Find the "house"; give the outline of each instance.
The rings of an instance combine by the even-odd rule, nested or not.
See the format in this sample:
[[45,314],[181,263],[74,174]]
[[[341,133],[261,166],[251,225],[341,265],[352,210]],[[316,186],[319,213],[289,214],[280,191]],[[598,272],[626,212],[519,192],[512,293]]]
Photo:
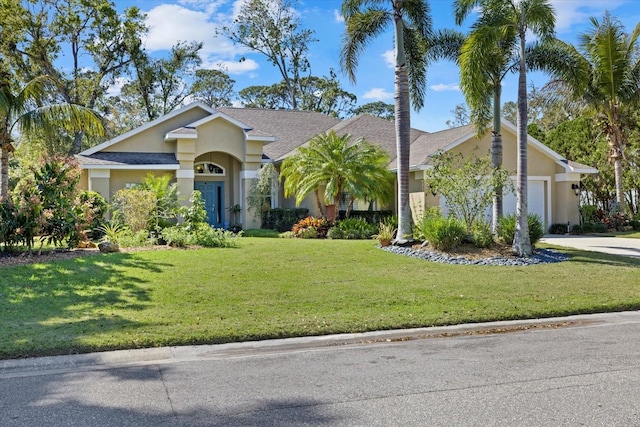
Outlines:
[[[100,192],[108,201],[117,190],[139,183],[149,173],[160,175],[169,174],[174,178],[184,203],[194,189],[202,192],[211,224],[217,227],[229,226],[229,207],[235,205],[246,206],[246,196],[263,162],[273,162],[277,165],[317,134],[334,129],[339,134],[351,134],[355,140],[362,137],[388,151],[393,159],[389,167],[395,170],[395,130],[393,122],[366,115],[343,120],[313,112],[235,108],[229,107],[214,109],[202,103],[192,103],[117,137],[82,152],[77,157],[82,169],[81,186],[86,189]],[[529,143],[529,211],[540,215],[546,224],[578,221],[578,199],[571,186],[579,183],[581,174],[596,173],[595,169],[568,161],[531,137]],[[430,205],[440,205],[440,200],[424,190],[425,171],[430,167],[431,155],[440,150],[452,150],[468,154],[477,146],[481,151],[488,152],[490,136],[477,139],[471,125],[430,134],[416,129],[411,130],[411,199]],[[504,163],[507,170],[515,171],[516,135],[514,127],[506,122],[503,131]],[[240,219],[245,229],[261,226],[253,214],[242,208]],[[273,197],[273,207],[294,207],[294,201],[283,197],[281,192]],[[505,199],[505,211],[509,212],[512,202],[507,195]],[[305,205],[315,214],[316,205],[309,200]]]

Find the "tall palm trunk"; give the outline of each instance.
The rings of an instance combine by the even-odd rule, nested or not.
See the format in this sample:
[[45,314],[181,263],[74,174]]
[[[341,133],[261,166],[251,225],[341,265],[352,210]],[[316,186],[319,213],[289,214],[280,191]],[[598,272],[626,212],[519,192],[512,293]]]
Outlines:
[[403,243],[412,239],[411,222],[411,216],[409,204],[409,166],[410,144],[410,104],[408,74],[404,48],[403,33],[404,29],[401,17],[396,16],[395,22],[396,40],[395,91],[394,95],[395,105],[395,127],[396,137],[397,159],[398,203],[398,226],[396,238],[396,243]]
[[622,160],[623,156],[622,149],[625,140],[622,129],[614,123],[606,124],[606,136],[610,151],[610,158],[614,166],[614,171],[616,194],[616,203],[617,201],[619,211],[624,211],[624,206],[625,202],[623,188],[622,165]]
[[517,155],[516,210],[516,226],[515,235],[512,248],[515,254],[522,257],[529,257],[532,253],[532,247],[529,235],[528,222],[528,211],[527,182],[528,178],[527,161],[527,115],[528,111],[527,98],[526,72],[525,51],[525,35],[523,30],[520,34],[520,65],[518,87],[517,142],[518,151]]
[[[493,128],[491,144],[491,164],[495,174],[502,165],[503,157],[503,151],[501,131],[501,85],[499,82],[494,88],[493,115]],[[498,224],[500,219],[503,215],[503,189],[501,185],[497,185],[494,190],[492,209],[492,220],[491,229],[493,234],[497,233]]]

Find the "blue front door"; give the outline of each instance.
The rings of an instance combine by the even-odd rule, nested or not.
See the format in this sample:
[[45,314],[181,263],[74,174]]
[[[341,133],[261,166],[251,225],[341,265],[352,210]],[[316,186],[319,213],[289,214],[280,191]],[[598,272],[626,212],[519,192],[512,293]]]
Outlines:
[[203,182],[197,181],[195,184],[195,190],[200,191],[205,202],[205,208],[207,212],[207,219],[209,224],[217,228],[223,228],[225,220],[224,215],[225,210],[224,205],[224,182]]

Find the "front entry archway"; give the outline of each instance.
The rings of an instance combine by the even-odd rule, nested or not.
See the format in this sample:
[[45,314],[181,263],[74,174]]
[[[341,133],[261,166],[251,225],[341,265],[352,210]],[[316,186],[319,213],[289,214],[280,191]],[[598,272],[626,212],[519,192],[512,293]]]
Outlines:
[[212,181],[196,181],[194,185],[195,190],[200,191],[204,200],[207,213],[207,220],[210,225],[217,228],[223,228],[225,221],[224,214],[225,210],[224,203],[224,182]]

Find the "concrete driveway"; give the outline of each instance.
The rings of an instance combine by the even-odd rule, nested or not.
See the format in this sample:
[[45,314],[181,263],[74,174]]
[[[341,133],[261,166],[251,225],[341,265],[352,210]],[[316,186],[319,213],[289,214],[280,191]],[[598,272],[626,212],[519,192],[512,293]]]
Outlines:
[[640,258],[640,239],[613,237],[583,236],[567,235],[547,235],[540,241],[549,244],[582,250],[599,252],[616,255],[622,255],[631,257]]

